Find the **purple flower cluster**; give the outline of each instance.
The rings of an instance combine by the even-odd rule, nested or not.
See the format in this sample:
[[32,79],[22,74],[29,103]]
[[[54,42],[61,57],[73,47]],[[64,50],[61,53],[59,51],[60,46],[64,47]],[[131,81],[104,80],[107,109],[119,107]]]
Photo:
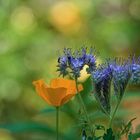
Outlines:
[[82,48],[82,51],[77,51],[71,52],[73,51],[69,48],[64,48],[63,55],[58,58],[58,71],[60,71],[60,75],[66,76],[69,72],[69,70],[71,74],[72,73],[75,78],[81,77],[80,76],[80,71],[83,69],[84,65],[88,65],[88,67],[87,72],[90,73],[94,70],[95,70],[96,66],[96,59],[94,55],[92,53],[93,53],[92,48],[89,54],[88,52],[87,54],[87,50],[86,48]]
[[131,66],[128,60],[127,62],[126,60],[121,62],[122,61],[119,61],[115,60],[113,64],[111,64],[112,73],[113,77],[113,82],[114,90],[115,94],[120,101],[121,99],[122,98],[127,85],[130,79],[131,75]]
[[94,93],[97,100],[100,103],[101,107],[106,114],[109,114],[110,112],[110,93],[111,83],[113,83],[114,91],[115,95],[119,101],[120,100],[121,100],[124,94],[126,88],[130,80],[133,83],[139,83],[140,81],[140,67],[139,62],[140,58],[137,59],[139,60],[133,59],[133,62],[130,58],[126,60],[117,59],[110,61],[112,60],[107,61],[106,64],[103,64],[98,67],[97,68],[96,70],[92,72],[92,77],[95,91]]
[[124,94],[126,88],[129,82],[139,84],[140,82],[140,56],[137,60],[135,57],[131,58],[126,59],[128,60],[119,59],[109,60],[105,63],[97,67],[96,66],[96,58],[94,54],[93,56],[93,52],[92,47],[88,54],[87,49],[88,48],[82,48],[81,50],[72,52],[73,51],[69,48],[65,48],[63,54],[63,55],[58,58],[58,71],[60,71],[60,75],[66,76],[67,74],[72,73],[75,79],[76,78],[80,77],[80,71],[83,69],[84,65],[88,65],[87,72],[88,73],[90,73],[93,80],[93,83],[95,91],[95,96],[97,100],[100,104],[103,111],[107,114],[109,114],[111,109],[110,104],[110,95],[111,83],[113,84],[115,96],[116,96],[118,100],[121,100]]
[[130,82],[136,84],[140,84],[140,57],[137,58],[139,59],[135,59],[135,57],[132,58],[132,63],[131,67],[132,73],[131,77]]
[[110,103],[110,90],[111,84],[112,74],[112,70],[109,64],[103,64],[99,66],[92,74],[93,82],[95,90],[95,97],[97,101],[98,101],[100,105],[103,110],[104,113],[109,114],[110,114],[110,108],[111,110]]

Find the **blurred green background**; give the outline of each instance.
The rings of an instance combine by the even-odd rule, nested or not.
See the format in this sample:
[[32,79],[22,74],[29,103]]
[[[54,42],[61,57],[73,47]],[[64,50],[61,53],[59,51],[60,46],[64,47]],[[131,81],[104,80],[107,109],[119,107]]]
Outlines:
[[[56,72],[57,58],[60,54],[59,53],[64,47],[79,48],[83,46],[96,46],[98,62],[103,62],[105,58],[109,57],[120,56],[126,57],[130,54],[136,54],[138,57],[140,53],[140,0],[88,0],[84,1],[78,0],[6,0],[0,0],[0,125],[10,125],[5,127],[11,128],[11,132],[5,129],[0,129],[0,140],[22,140],[26,139],[35,140],[42,140],[46,139],[51,140],[55,139],[54,135],[55,127],[55,113],[52,107],[49,107],[36,93],[32,84],[32,81],[37,79],[44,78],[48,83],[52,77],[53,78],[58,76],[58,73]],[[137,117],[136,125],[140,120],[139,115],[140,115],[138,106],[140,105],[139,100],[140,99],[139,86],[130,86],[128,89],[128,97],[125,96],[123,107],[125,108],[129,107],[129,113],[132,106],[132,110],[129,114]],[[68,114],[67,111],[61,112],[61,132],[65,134],[72,133],[73,128],[78,127],[73,122],[77,119],[72,116],[73,109]],[[96,104],[93,98],[92,103],[89,103],[93,112],[97,110]],[[74,108],[74,101],[69,102],[64,110],[67,110],[67,107]],[[16,124],[18,126],[11,126],[10,124]],[[97,112],[95,116],[101,116]],[[125,118],[125,113],[121,115]],[[79,130],[76,135],[80,135]]]

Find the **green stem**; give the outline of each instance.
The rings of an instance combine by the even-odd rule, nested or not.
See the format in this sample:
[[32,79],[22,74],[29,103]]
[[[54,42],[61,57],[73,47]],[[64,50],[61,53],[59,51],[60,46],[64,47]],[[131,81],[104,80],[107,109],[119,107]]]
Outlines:
[[56,107],[56,140],[59,140],[59,107]]
[[93,133],[91,125],[92,124],[88,116],[87,110],[84,103],[82,98],[80,93],[79,95],[78,92],[79,94],[78,83],[77,78],[75,78],[76,85],[77,95],[78,93],[78,98],[80,102],[82,108],[84,112],[86,120],[89,125],[90,131],[91,131],[91,135],[93,135]]
[[112,124],[116,113],[120,104],[121,100],[118,100],[117,104],[114,111],[112,116],[110,120],[109,127],[112,127]]

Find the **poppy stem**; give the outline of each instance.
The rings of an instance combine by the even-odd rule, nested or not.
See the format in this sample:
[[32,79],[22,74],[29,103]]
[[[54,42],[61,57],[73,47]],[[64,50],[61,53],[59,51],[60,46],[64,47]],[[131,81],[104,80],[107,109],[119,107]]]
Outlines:
[[56,107],[56,140],[59,140],[59,107]]
[[[86,120],[89,126],[91,133],[92,137],[94,135],[93,132],[93,128],[92,130],[91,124],[92,124],[88,116],[87,110],[82,98],[80,94],[78,94],[78,96],[80,103],[85,115]],[[78,84],[77,78],[75,78],[76,86],[77,93],[79,93]]]

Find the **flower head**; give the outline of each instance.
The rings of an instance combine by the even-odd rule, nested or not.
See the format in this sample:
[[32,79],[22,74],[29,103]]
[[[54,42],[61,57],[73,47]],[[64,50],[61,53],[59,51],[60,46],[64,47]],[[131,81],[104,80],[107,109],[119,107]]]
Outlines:
[[82,50],[82,58],[84,62],[84,64],[89,66],[88,70],[87,68],[87,73],[89,73],[89,74],[93,72],[96,68],[96,58],[93,54],[93,50],[91,47],[90,52],[88,55],[87,50],[88,49],[84,48]]
[[86,48],[82,48],[82,51],[78,50],[78,51],[71,52],[73,51],[69,48],[64,48],[63,55],[64,53],[64,55],[58,58],[58,71],[60,71],[60,75],[63,75],[64,76],[68,74],[68,68],[75,78],[81,77],[80,76],[80,71],[83,69],[84,65],[88,65],[88,67],[87,72],[90,73],[94,70],[95,70],[96,66],[96,62],[94,61],[96,61],[95,57],[92,53],[92,52],[91,50],[89,55],[87,52],[87,49]]
[[[48,87],[44,81],[45,80],[38,80],[33,82],[34,87],[35,85],[36,90],[40,97],[41,96],[49,105],[56,106],[60,106],[66,103],[75,95],[76,95],[77,91],[76,89],[76,85],[75,81],[71,80],[63,79],[53,79]],[[78,89],[79,91],[83,90],[83,89],[82,85],[78,85]]]
[[83,68],[83,63],[82,59],[78,58],[71,58],[70,65],[72,72],[72,74],[76,77],[80,77],[80,72]]
[[68,61],[66,56],[62,56],[64,57],[59,57],[58,62],[59,63],[58,68],[59,66],[58,71],[60,71],[60,75],[63,75],[63,77],[68,74],[67,67],[67,65]]
[[135,57],[133,57],[132,60],[131,68],[132,72],[131,70],[132,73],[130,81],[131,83],[138,84],[140,83],[140,57],[137,58],[139,59],[135,59]]
[[113,76],[113,82],[115,94],[118,98],[119,99],[121,99],[122,98],[127,85],[130,79],[131,75],[131,68],[128,61],[124,61],[122,63],[121,61],[116,59],[111,65],[112,72]]
[[109,114],[110,112],[110,91],[111,83],[112,75],[112,71],[109,65],[107,64],[103,64],[99,66],[96,71],[92,73],[93,82],[95,85],[95,96],[97,100],[100,104],[103,109],[103,111],[107,111],[105,113]]

